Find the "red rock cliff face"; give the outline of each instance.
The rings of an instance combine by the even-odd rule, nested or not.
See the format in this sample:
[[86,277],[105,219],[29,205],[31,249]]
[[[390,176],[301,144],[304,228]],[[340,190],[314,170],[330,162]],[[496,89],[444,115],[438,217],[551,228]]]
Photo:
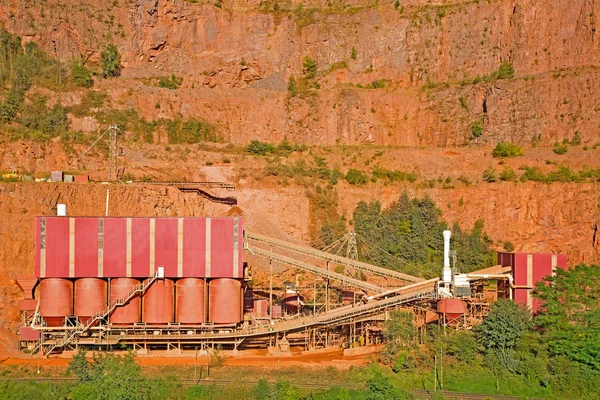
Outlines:
[[[493,144],[501,140],[548,145],[579,131],[585,142],[596,142],[599,119],[593,94],[598,91],[600,50],[596,30],[600,2],[593,0],[555,1],[551,0],[445,1],[404,1],[396,10],[392,1],[381,3],[337,2],[332,7],[322,2],[290,2],[224,1],[221,9],[211,4],[195,4],[181,0],[102,3],[71,1],[12,5],[9,14],[4,8],[2,18],[7,28],[37,42],[48,51],[66,60],[78,55],[96,61],[105,42],[116,41],[124,60],[123,78],[100,84],[121,98],[121,106],[134,107],[147,118],[202,117],[217,125],[223,138],[242,144],[252,139],[291,140],[322,144],[354,144],[368,142],[403,145],[462,145],[470,142],[471,123],[482,119],[485,133],[476,141]],[[320,89],[312,89],[304,96],[291,97],[286,89],[290,75],[302,76],[302,60],[306,55],[316,60]],[[136,79],[172,73],[185,77],[184,88],[172,92],[140,84]],[[504,61],[513,64],[516,79],[472,84],[473,79],[494,73]],[[387,80],[384,88],[372,90],[358,88],[379,79]],[[345,61],[347,67],[331,70],[333,64]],[[116,89],[125,87],[135,89],[127,95]],[[166,104],[157,111],[155,105],[158,100]]]

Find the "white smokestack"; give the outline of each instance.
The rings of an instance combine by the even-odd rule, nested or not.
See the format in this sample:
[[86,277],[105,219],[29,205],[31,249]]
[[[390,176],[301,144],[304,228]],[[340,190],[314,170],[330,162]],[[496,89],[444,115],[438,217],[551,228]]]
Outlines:
[[443,266],[446,267],[450,267],[450,261],[449,257],[450,253],[450,245],[451,231],[449,230],[444,230],[443,232],[444,246],[444,257]]
[[449,282],[452,280],[452,272],[450,266],[450,261],[449,257],[450,253],[450,242],[451,232],[452,231],[448,230],[443,231],[444,245],[444,257],[443,266],[442,281]]
[[57,216],[66,216],[66,204],[57,204]]

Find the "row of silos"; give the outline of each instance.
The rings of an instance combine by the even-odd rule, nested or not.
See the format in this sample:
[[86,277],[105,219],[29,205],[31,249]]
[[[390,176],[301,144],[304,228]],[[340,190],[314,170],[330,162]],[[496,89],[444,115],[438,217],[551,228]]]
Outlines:
[[[117,325],[127,325],[143,322],[149,325],[160,325],[175,322],[185,325],[194,325],[209,322],[213,324],[235,324],[243,320],[243,291],[241,279],[217,278],[208,280],[197,278],[182,278],[177,280],[167,279],[156,280],[145,292],[142,296],[136,295],[125,305],[116,308],[109,316],[110,323]],[[99,278],[82,278],[74,280],[59,278],[50,278],[41,280],[39,288],[40,307],[39,311],[48,326],[59,327],[63,325],[67,316],[76,316],[84,324],[97,313],[105,310],[108,304],[112,304],[118,299],[125,299],[142,281],[132,278],[114,278],[109,281]],[[110,298],[107,297],[110,284]],[[208,319],[204,314],[208,311]]]

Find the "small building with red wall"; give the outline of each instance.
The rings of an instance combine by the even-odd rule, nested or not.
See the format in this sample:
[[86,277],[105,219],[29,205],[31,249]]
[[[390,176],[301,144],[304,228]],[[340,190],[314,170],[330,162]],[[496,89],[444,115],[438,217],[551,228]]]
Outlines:
[[505,267],[511,267],[515,287],[512,291],[512,297],[516,303],[527,305],[535,315],[540,307],[539,301],[533,297],[532,292],[538,282],[541,282],[546,276],[555,276],[557,267],[563,270],[567,270],[567,256],[564,254],[540,253],[513,253],[501,252],[497,254],[497,263]]

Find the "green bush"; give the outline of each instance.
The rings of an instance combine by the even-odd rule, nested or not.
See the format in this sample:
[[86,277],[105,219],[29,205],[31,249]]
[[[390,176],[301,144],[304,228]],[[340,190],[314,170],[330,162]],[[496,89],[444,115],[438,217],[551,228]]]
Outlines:
[[316,76],[317,69],[317,65],[315,61],[311,58],[309,56],[305,56],[303,60],[303,69],[304,77],[307,79],[314,79]]
[[517,178],[517,174],[516,173],[513,169],[509,167],[505,167],[501,173],[500,176],[500,180],[505,181],[512,181],[516,179]]
[[499,79],[512,79],[514,76],[514,69],[512,64],[507,61],[504,61],[499,68],[496,74],[496,78]]
[[368,89],[377,89],[384,88],[386,84],[386,81],[383,79],[378,79],[373,81],[365,87]]
[[77,85],[85,88],[89,88],[93,85],[93,81],[91,72],[83,65],[79,63],[74,63],[71,68],[71,75],[73,82]]
[[492,153],[493,157],[510,157],[523,156],[524,152],[522,148],[511,142],[499,142],[495,147]]
[[345,179],[349,184],[354,185],[362,185],[366,184],[369,180],[367,175],[361,171],[356,169],[350,169],[346,174]]
[[553,147],[553,152],[558,155],[563,155],[568,152],[568,144],[563,142],[556,142]]
[[159,80],[159,87],[174,90],[179,88],[183,82],[183,78],[182,77],[178,77],[174,74],[173,74],[169,77],[161,77]]
[[555,142],[553,147],[552,150],[555,153],[553,154],[558,154],[559,156],[565,154],[568,150],[569,152],[569,145],[565,143]]
[[573,146],[577,146],[581,145],[582,141],[582,139],[578,130],[576,130],[573,137],[571,141],[571,143]]
[[290,75],[288,82],[288,91],[292,97],[295,97],[298,93],[298,86],[294,75]]
[[483,124],[481,120],[480,120],[473,122],[471,125],[471,138],[477,138],[483,135],[484,131],[484,129]]
[[103,74],[105,78],[120,76],[121,66],[121,57],[119,52],[117,46],[113,44],[109,44],[101,54]]
[[494,166],[489,166],[483,173],[482,178],[487,182],[496,182],[497,180],[496,170],[492,167]]
[[167,132],[169,140],[169,143],[174,144],[185,143],[190,144],[202,142],[217,142],[218,140],[215,127],[211,124],[205,121],[199,120],[189,120],[184,122],[180,120],[176,120],[167,122]]

